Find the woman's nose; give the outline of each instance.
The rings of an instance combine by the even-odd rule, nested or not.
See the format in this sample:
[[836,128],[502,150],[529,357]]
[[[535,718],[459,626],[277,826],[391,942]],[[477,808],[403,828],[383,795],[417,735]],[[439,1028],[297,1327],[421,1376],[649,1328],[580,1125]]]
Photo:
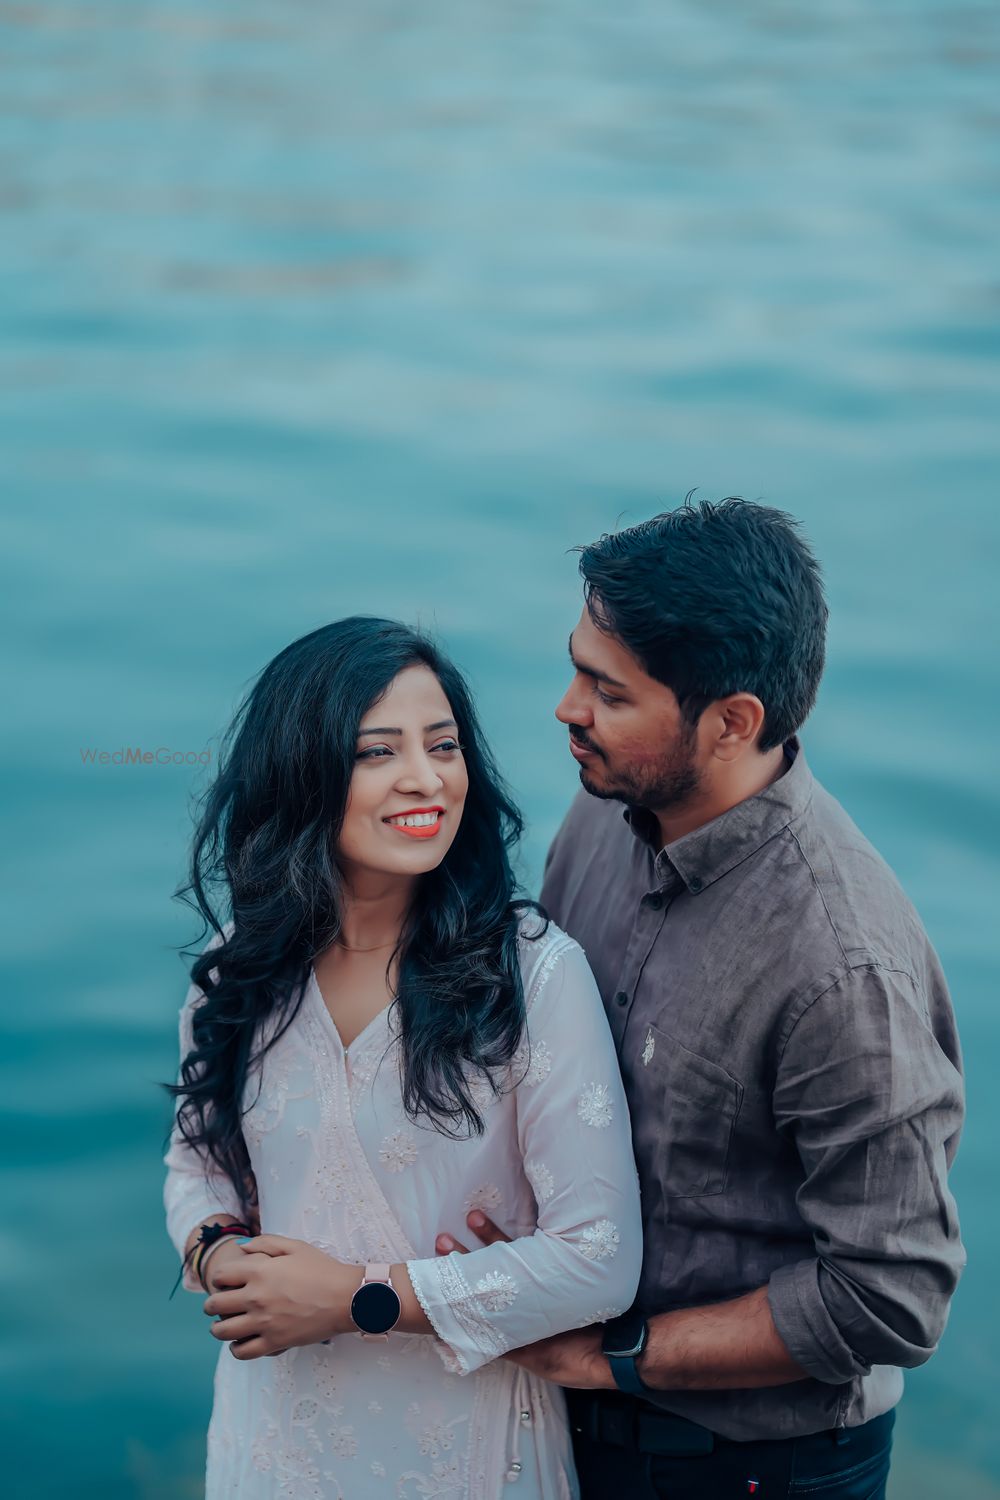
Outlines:
[[405,767],[397,781],[398,790],[425,795],[431,795],[441,790],[444,784],[439,768],[428,757],[416,758]]

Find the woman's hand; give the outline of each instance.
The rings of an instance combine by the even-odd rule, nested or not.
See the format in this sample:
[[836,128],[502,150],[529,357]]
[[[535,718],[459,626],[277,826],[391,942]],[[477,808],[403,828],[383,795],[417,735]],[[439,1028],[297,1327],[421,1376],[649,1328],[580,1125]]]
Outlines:
[[206,1315],[219,1317],[210,1330],[214,1337],[230,1342],[231,1352],[238,1359],[252,1359],[283,1352],[288,1348],[318,1343],[355,1327],[350,1318],[350,1303],[364,1273],[361,1267],[342,1263],[304,1241],[268,1233],[234,1247],[244,1257],[241,1264],[231,1252],[216,1270],[214,1264],[224,1252],[220,1249],[209,1264],[214,1289],[202,1307]]
[[209,1296],[220,1288],[215,1279],[224,1266],[239,1272],[244,1269],[241,1247],[235,1243],[235,1236],[225,1236],[214,1250],[204,1267],[204,1280]]

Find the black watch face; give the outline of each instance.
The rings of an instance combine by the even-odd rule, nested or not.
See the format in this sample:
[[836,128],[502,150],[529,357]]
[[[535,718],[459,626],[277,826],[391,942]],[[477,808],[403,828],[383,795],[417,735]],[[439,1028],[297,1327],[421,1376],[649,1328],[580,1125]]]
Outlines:
[[645,1341],[645,1319],[641,1311],[632,1310],[606,1323],[602,1339],[602,1348],[605,1355],[623,1357],[637,1355],[641,1350]]
[[362,1331],[373,1334],[387,1332],[397,1323],[401,1309],[400,1299],[394,1289],[382,1283],[373,1282],[360,1287],[352,1299],[351,1310],[352,1319]]

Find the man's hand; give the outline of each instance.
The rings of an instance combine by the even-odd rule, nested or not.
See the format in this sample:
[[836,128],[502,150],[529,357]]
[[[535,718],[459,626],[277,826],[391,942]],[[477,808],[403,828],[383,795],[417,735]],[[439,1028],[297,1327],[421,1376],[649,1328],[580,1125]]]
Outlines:
[[504,1357],[548,1381],[566,1387],[589,1390],[616,1389],[609,1362],[601,1348],[602,1336],[600,1327],[590,1327],[556,1335],[520,1349],[510,1351]]
[[[480,1210],[474,1209],[467,1216],[467,1225],[486,1246],[496,1243],[510,1243],[510,1237],[500,1229]],[[439,1255],[446,1255],[454,1251],[469,1253],[467,1248],[451,1235],[443,1233],[436,1236],[435,1247]]]
[[[553,1383],[580,1389],[615,1389],[609,1362],[601,1349],[601,1334],[598,1328],[586,1328],[556,1335],[519,1349],[509,1351],[504,1358]],[[480,1210],[473,1210],[467,1217],[468,1226],[484,1244],[510,1242],[510,1238]],[[450,1234],[441,1234],[435,1239],[437,1254],[444,1255],[454,1252],[469,1253],[467,1247]]]
[[245,1258],[241,1264],[231,1255],[212,1277],[214,1289],[203,1305],[204,1314],[220,1318],[209,1330],[216,1339],[230,1342],[230,1351],[237,1359],[252,1359],[283,1352],[290,1347],[318,1343],[352,1326],[347,1311],[359,1278],[359,1268],[342,1263],[302,1240],[263,1234],[238,1247]]

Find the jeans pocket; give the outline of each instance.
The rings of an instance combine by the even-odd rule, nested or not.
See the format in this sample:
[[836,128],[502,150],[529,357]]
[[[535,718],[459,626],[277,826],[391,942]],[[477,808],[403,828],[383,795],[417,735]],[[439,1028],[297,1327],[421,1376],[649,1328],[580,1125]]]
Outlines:
[[806,1477],[794,1480],[789,1490],[789,1500],[881,1500],[890,1467],[891,1445],[887,1445],[884,1449],[853,1466],[836,1473]]

